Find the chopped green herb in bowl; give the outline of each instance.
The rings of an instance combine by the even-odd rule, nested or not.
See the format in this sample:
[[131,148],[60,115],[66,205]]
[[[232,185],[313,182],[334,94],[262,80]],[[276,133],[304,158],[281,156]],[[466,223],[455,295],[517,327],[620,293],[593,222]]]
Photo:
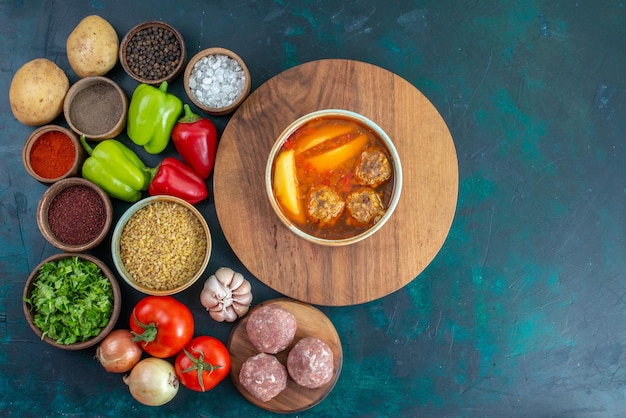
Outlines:
[[120,290],[117,282],[109,268],[98,259],[87,254],[63,253],[52,256],[41,262],[28,278],[24,291],[24,311],[29,325],[40,338],[50,344],[65,349],[76,350],[93,346],[103,339],[114,327],[120,313]]

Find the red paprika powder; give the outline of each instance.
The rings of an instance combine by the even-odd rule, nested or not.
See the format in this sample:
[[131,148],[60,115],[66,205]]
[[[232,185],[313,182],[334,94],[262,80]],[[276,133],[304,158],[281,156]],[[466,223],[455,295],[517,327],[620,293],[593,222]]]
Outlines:
[[59,131],[50,131],[41,135],[33,144],[30,151],[30,164],[34,172],[40,176],[47,179],[53,179],[64,175],[71,169],[76,157],[76,149],[70,137],[64,133]]

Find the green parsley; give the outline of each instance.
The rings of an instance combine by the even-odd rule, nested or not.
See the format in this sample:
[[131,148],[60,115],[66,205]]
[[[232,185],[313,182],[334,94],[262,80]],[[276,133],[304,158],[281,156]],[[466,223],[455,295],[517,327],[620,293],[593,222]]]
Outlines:
[[42,332],[42,339],[46,336],[64,345],[85,341],[97,336],[108,323],[113,311],[113,290],[110,282],[99,267],[91,261],[81,259],[75,255],[61,260],[47,262],[40,269],[30,297],[25,299],[34,315],[34,323]]

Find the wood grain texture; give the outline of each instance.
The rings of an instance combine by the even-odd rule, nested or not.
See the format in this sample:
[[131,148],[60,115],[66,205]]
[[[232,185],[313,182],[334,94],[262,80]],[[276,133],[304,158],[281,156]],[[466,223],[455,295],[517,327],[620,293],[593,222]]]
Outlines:
[[[235,253],[250,272],[267,285],[289,297],[318,305],[339,306],[362,303],[382,297],[406,285],[423,271],[439,251],[449,231],[455,212],[458,189],[458,164],[453,140],[443,119],[427,98],[406,80],[382,68],[358,61],[333,59],[314,61],[289,69],[269,80],[253,92],[233,116],[221,138],[214,171],[214,196],[217,215],[226,238]],[[269,151],[278,135],[294,120],[313,111],[330,108],[346,109],[362,114],[383,128],[394,142],[401,160],[404,180],[400,201],[394,214],[381,230],[365,241],[345,247],[326,247],[307,242],[290,232],[272,211],[264,186],[264,172]]]
[[[230,375],[236,387],[247,400],[261,408],[272,412],[287,413],[299,412],[311,408],[320,402],[330,393],[338,379],[341,371],[343,360],[343,352],[340,339],[332,322],[318,309],[308,304],[284,298],[280,298],[257,304],[234,327],[227,344],[231,357],[231,368]],[[334,373],[332,379],[327,383],[319,388],[311,389],[300,386],[289,376],[287,386],[279,395],[267,402],[260,401],[252,396],[241,384],[238,377],[242,366],[246,359],[259,353],[249,340],[247,336],[246,325],[251,313],[260,308],[270,304],[277,305],[291,312],[296,318],[297,329],[293,342],[284,350],[276,354],[277,359],[286,367],[288,354],[295,344],[304,337],[312,336],[318,338],[327,344],[333,353],[334,367]]]

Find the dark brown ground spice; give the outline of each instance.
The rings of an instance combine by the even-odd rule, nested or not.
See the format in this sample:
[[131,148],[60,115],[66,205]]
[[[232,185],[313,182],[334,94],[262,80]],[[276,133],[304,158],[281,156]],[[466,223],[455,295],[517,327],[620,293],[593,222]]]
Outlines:
[[70,186],[63,190],[54,197],[48,210],[48,222],[53,233],[59,240],[68,245],[80,245],[88,243],[97,237],[104,227],[106,220],[106,211],[104,202],[96,191],[86,186]]
[[103,134],[111,130],[122,117],[123,107],[122,100],[114,87],[105,83],[98,83],[92,85],[77,93],[72,102],[70,110],[70,117],[74,126],[80,131],[86,134],[86,136],[94,136]]

